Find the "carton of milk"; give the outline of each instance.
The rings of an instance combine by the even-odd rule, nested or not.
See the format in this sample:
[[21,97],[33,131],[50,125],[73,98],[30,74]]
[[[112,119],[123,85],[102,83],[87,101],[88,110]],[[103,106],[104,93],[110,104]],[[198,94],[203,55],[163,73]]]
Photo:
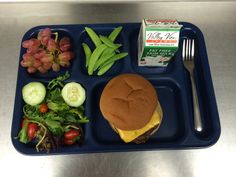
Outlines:
[[179,35],[182,25],[179,25],[177,21],[175,20],[162,20],[148,19],[144,19],[141,26],[138,39],[138,65],[141,66],[159,66],[166,67],[171,59],[175,54],[178,49],[179,39]]

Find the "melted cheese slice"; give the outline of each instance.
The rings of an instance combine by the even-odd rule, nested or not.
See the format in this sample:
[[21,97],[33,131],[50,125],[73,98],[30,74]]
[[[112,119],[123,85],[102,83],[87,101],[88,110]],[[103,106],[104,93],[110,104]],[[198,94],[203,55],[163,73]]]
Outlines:
[[122,140],[127,143],[132,141],[149,130],[154,127],[158,125],[159,123],[160,125],[161,119],[160,114],[158,114],[157,110],[156,110],[150,120],[148,124],[146,124],[143,128],[135,130],[130,131],[125,130],[121,130],[117,128],[115,128],[117,132],[118,132]]

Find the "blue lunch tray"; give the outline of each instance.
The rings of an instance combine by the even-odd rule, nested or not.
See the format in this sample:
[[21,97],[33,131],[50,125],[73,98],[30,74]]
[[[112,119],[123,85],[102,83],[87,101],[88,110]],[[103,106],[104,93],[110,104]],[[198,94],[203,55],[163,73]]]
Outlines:
[[[23,86],[28,83],[34,81],[38,81],[46,84],[52,79],[64,73],[69,69],[71,76],[66,82],[76,81],[82,84],[86,89],[85,114],[90,118],[90,122],[83,126],[85,135],[82,147],[75,145],[71,146],[61,147],[55,151],[52,151],[48,154],[70,154],[100,152],[114,152],[173,149],[187,149],[207,147],[216,143],[220,135],[220,125],[217,107],[210,71],[204,38],[202,33],[195,25],[185,22],[180,22],[183,26],[180,35],[180,44],[179,49],[167,68],[157,67],[138,67],[137,56],[137,39],[141,23],[100,24],[60,25],[38,26],[31,29],[25,34],[22,40],[23,41],[36,36],[41,29],[48,27],[55,31],[59,32],[59,36],[67,36],[71,38],[75,58],[72,62],[70,67],[66,69],[61,69],[58,73],[51,71],[46,74],[34,73],[36,74],[28,74],[25,68],[19,66],[14,109],[11,133],[12,142],[14,146],[19,152],[29,155],[47,155],[47,152],[37,152],[33,144],[23,144],[14,138],[20,132],[23,113],[22,108],[24,104],[21,91]],[[157,132],[144,144],[124,143],[112,129],[100,112],[99,105],[100,95],[108,80],[122,73],[136,73],[142,75],[152,83],[156,90],[164,113],[162,124]],[[84,29],[85,25],[93,28],[97,34],[108,35],[116,26],[123,26],[123,29],[116,41],[118,43],[122,43],[121,51],[130,53],[126,58],[116,62],[110,70],[102,76],[88,76],[85,66],[85,56],[81,45],[84,41],[94,50],[94,46]],[[189,74],[184,68],[181,55],[182,41],[185,38],[195,39],[196,52],[195,63],[195,77],[203,126],[203,130],[200,134],[194,130],[193,119],[193,110],[190,79]],[[19,62],[26,50],[21,47]]]

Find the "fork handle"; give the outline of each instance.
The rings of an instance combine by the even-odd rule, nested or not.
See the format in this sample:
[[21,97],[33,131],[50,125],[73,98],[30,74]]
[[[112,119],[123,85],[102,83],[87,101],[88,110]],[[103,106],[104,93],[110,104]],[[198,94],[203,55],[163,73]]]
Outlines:
[[194,127],[196,131],[201,132],[202,130],[202,124],[200,112],[198,98],[196,90],[196,87],[194,79],[192,75],[191,73],[191,75],[190,79],[191,77],[192,91],[193,100],[194,116]]

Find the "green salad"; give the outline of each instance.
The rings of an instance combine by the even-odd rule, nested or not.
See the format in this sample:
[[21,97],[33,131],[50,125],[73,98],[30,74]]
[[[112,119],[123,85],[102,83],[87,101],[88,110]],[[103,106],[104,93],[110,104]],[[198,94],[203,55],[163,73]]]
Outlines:
[[82,129],[81,124],[88,123],[89,119],[85,115],[85,110],[83,104],[85,100],[86,94],[84,88],[80,84],[75,82],[65,83],[64,81],[70,77],[69,73],[67,71],[65,74],[54,79],[48,83],[46,87],[40,82],[32,82],[24,86],[22,90],[23,99],[26,103],[23,107],[23,118],[22,122],[21,129],[17,137],[20,142],[27,144],[29,143],[34,144],[37,151],[44,151],[49,152],[57,149],[61,146],[69,146],[75,144],[81,145],[83,141],[84,134]]

